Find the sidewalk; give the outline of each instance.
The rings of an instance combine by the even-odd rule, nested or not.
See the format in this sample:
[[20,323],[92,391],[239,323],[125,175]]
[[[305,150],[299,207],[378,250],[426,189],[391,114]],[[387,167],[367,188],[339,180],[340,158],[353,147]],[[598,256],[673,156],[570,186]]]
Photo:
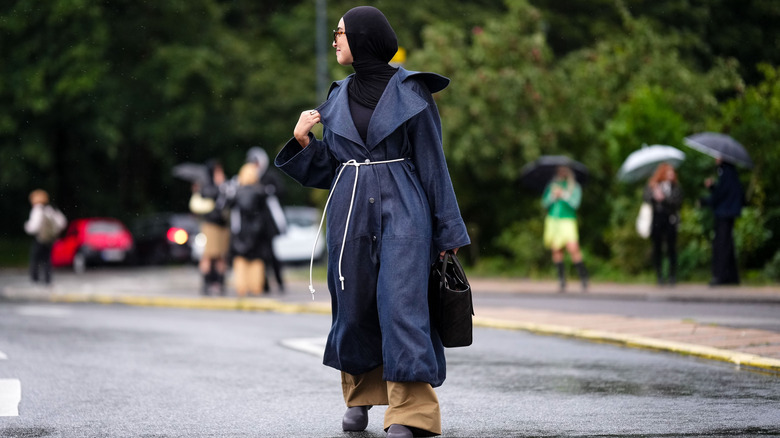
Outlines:
[[[740,329],[701,324],[686,320],[638,318],[607,314],[592,314],[529,309],[515,305],[495,307],[481,305],[476,299],[474,324],[478,327],[529,331],[540,334],[573,337],[593,341],[614,343],[630,347],[660,350],[727,362],[737,365],[780,373],[780,333],[766,330]],[[0,300],[28,301],[114,303],[133,305],[254,311],[330,313],[330,304],[326,284],[314,284],[317,291],[316,301],[311,300],[307,280],[292,277],[287,280],[287,293],[271,295],[263,298],[209,297],[197,296],[199,278],[190,266],[160,270],[119,270],[80,276],[55,274],[55,286],[48,288],[36,287],[30,284],[23,272],[0,270]],[[674,288],[659,289],[654,286],[596,283],[591,286],[587,296],[598,298],[698,301],[780,303],[780,287],[725,287],[711,288],[705,285],[680,285]],[[481,293],[516,295],[521,294],[557,294],[556,283],[525,280],[504,280],[472,278],[471,282],[476,298]]]

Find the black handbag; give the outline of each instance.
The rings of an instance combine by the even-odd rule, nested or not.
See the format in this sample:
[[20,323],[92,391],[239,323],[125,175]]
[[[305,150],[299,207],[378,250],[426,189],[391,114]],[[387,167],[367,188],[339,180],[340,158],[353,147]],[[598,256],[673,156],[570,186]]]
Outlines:
[[444,347],[462,347],[472,345],[472,318],[474,314],[472,298],[472,292],[464,271],[456,255],[450,251],[446,251],[442,259],[432,263],[429,279],[428,299],[432,325],[438,332]]

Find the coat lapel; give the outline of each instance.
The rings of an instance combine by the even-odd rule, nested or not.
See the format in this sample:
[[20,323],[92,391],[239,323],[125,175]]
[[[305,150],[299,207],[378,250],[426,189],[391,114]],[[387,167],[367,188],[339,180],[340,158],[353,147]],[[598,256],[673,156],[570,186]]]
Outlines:
[[325,102],[317,108],[321,116],[321,123],[336,135],[343,137],[357,144],[365,146],[356,128],[349,109],[347,86],[350,77],[333,84],[331,88],[331,97]]
[[365,145],[357,131],[349,109],[348,92],[348,83],[353,75],[349,76],[345,79],[334,83],[331,88],[331,97],[316,109],[320,112],[323,125],[336,134],[364,147],[370,151],[396,130],[401,125],[425,109],[428,103],[404,81],[412,76],[418,76],[426,83],[430,92],[434,93],[439,91],[447,86],[449,79],[435,74],[414,72],[399,68],[397,73],[390,80],[375,110],[369,123],[368,136]]
[[430,93],[435,93],[447,87],[450,79],[434,73],[410,71],[401,67],[389,82],[376,108],[369,125],[367,144],[369,150],[373,149],[401,125],[425,109],[428,105],[425,99],[406,81],[413,76],[424,83]]

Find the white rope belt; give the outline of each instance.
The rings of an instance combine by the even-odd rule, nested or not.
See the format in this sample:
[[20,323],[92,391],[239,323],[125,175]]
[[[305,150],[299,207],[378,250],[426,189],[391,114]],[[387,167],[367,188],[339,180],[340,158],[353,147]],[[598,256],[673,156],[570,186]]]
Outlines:
[[327,199],[312,250],[310,262],[310,279],[309,288],[313,301],[315,291],[313,284],[313,263],[316,248],[325,218],[329,203],[344,170],[349,166],[355,166],[355,174],[349,208],[346,221],[339,258],[338,269],[342,290],[344,290],[344,283],[345,279],[342,274],[342,261],[351,215],[353,208],[358,180],[360,166],[391,163],[404,161],[405,158],[380,161],[371,161],[367,159],[363,162],[358,162],[353,159],[343,163]]

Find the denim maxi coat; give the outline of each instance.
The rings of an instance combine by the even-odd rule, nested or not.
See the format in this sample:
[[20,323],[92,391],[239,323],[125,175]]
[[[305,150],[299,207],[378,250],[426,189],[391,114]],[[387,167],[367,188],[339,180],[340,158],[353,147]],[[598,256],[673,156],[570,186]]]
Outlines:
[[[331,190],[327,211],[328,283],[332,303],[332,322],[323,361],[326,365],[356,376],[384,365],[383,380],[399,382],[427,382],[436,387],[442,384],[446,376],[444,350],[438,335],[430,324],[427,297],[429,266],[440,251],[468,245],[470,240],[459,210],[443,152],[440,117],[431,93],[439,91],[448,85],[450,79],[431,73],[412,72],[400,67],[388,84],[373,113],[364,144],[353,122],[348,102],[348,84],[352,76],[332,84],[327,101],[318,108],[323,126],[323,137],[320,141],[310,134],[310,144],[303,149],[293,137],[275,158],[275,165],[304,186]],[[402,159],[387,163],[364,163]]]

